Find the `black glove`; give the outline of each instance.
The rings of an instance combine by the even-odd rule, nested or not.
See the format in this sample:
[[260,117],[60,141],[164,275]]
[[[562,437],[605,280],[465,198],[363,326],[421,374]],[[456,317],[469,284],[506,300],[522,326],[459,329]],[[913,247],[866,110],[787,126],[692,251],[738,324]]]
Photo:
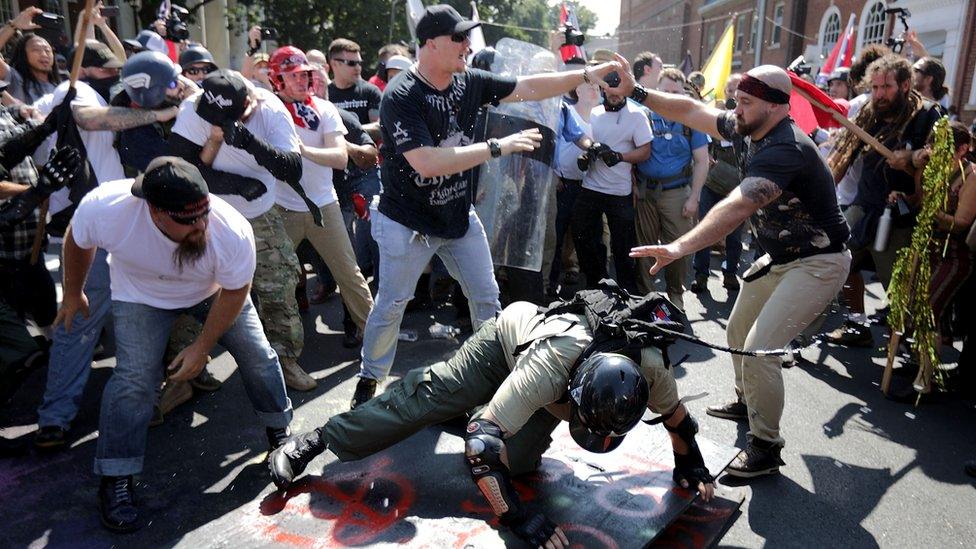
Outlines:
[[606,145],[602,145],[602,148],[599,153],[599,158],[609,167],[613,167],[622,161],[622,157],[621,153],[615,151]]
[[254,135],[239,121],[233,121],[222,126],[224,134],[224,141],[226,145],[245,150],[254,142]]
[[215,194],[232,195],[238,195],[249,201],[253,201],[267,192],[267,188],[264,183],[257,179],[248,177],[229,174],[225,177],[216,175],[216,173],[224,174],[224,172],[215,172],[215,175],[208,174],[204,174],[210,192]]
[[26,123],[19,126],[14,136],[10,138],[0,146],[0,163],[9,170],[19,164],[28,156],[32,155],[39,145],[49,136],[56,131],[58,127],[66,123],[65,117],[72,116],[70,105],[76,94],[75,88],[70,88],[61,103],[57,105],[41,124],[34,126],[30,123]]
[[24,221],[44,200],[48,196],[33,186],[25,191],[9,199],[0,206],[0,229],[6,229],[14,226]]
[[674,455],[675,466],[673,472],[673,480],[677,486],[681,486],[682,480],[686,480],[688,484],[688,489],[695,490],[699,482],[706,484],[714,482],[714,478],[707,469],[705,465],[701,454],[697,447],[691,448],[688,455],[682,455],[675,452]]
[[75,147],[67,146],[58,150],[47,163],[39,170],[37,186],[38,190],[49,195],[66,186],[70,187],[75,178],[79,175],[83,160]]
[[591,158],[588,151],[581,154],[577,159],[577,165],[580,170],[584,172],[588,170],[591,162]]
[[503,515],[500,520],[501,523],[511,529],[515,535],[533,547],[544,547],[546,543],[555,532],[557,526],[544,515],[540,513],[524,512],[514,517],[507,518]]

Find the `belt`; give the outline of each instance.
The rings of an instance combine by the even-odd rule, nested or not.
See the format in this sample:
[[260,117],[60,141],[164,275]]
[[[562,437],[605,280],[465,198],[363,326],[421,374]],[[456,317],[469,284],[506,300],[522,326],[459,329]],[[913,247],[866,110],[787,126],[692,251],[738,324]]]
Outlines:
[[638,170],[636,172],[638,180],[650,188],[655,188],[660,185],[663,190],[671,190],[684,187],[690,184],[690,177],[684,173],[680,173],[674,176],[664,178],[656,179],[645,175]]

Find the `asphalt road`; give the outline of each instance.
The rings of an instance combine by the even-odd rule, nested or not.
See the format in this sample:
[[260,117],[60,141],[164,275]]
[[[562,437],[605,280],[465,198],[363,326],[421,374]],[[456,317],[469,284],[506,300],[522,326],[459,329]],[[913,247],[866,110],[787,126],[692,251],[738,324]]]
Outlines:
[[[883,350],[818,347],[801,352],[807,361],[785,371],[786,407],[782,427],[786,442],[782,474],[740,485],[723,476],[722,482],[736,487],[747,496],[742,512],[720,543],[727,546],[954,547],[976,547],[976,489],[961,467],[966,460],[976,458],[975,412],[973,400],[941,399],[915,407],[885,399],[878,388],[884,359]],[[97,399],[113,365],[112,357],[96,363],[79,415],[71,433],[72,449],[55,455],[24,454],[0,459],[0,547],[161,546],[211,547],[293,545],[295,541],[267,533],[268,525],[247,518],[246,510],[268,505],[270,489],[263,464],[264,433],[254,422],[231,358],[224,353],[213,360],[214,373],[228,381],[218,393],[200,395],[168,416],[165,424],[151,430],[145,468],[138,489],[146,514],[154,519],[137,537],[120,538],[99,531],[95,503],[96,482],[90,471],[97,432]],[[306,314],[306,348],[301,362],[320,382],[315,392],[290,394],[296,411],[293,430],[311,429],[348,406],[358,369],[357,352],[340,348],[341,312],[337,296]],[[688,405],[699,420],[702,436],[720,444],[742,447],[747,427],[704,415],[704,407],[732,398],[732,372],[728,356],[681,342],[672,348],[672,358],[690,355],[675,371],[682,394],[710,393]],[[420,341],[401,344],[394,375],[451,355],[457,341],[431,339],[426,332],[433,321],[451,322],[454,310],[445,304],[435,311],[409,313],[404,327],[419,332]],[[724,328],[731,300],[713,277],[710,298],[685,297],[694,332],[709,341],[724,342]],[[8,409],[0,411],[0,435],[10,439],[32,430],[44,376],[40,373],[32,377]],[[869,285],[869,310],[878,305],[879,286]],[[840,322],[835,314],[824,325],[829,329]],[[436,461],[429,474],[438,474]]]

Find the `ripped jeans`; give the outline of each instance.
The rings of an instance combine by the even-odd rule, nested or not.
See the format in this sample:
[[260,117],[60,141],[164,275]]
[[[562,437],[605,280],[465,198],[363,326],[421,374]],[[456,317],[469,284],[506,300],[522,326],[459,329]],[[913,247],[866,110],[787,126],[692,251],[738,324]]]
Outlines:
[[365,327],[361,355],[362,361],[360,377],[381,380],[390,372],[395,356],[400,326],[407,303],[413,298],[418,278],[435,254],[439,256],[453,278],[457,280],[468,299],[473,328],[476,332],[482,323],[494,317],[500,311],[499,290],[494,275],[491,256],[484,228],[474,209],[469,210],[468,229],[462,238],[453,239],[424,236],[389,218],[373,207],[371,233],[378,245],[380,258],[380,285]]

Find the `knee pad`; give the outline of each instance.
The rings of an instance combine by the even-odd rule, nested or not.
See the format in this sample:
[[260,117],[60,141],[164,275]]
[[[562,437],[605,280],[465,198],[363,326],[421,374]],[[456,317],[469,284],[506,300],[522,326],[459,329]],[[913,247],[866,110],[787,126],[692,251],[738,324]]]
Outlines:
[[511,482],[509,469],[504,460],[505,447],[502,429],[493,422],[478,418],[471,421],[467,426],[465,440],[465,458],[469,466],[472,478],[492,508],[493,512],[504,520],[521,515],[523,510],[514,487]]

